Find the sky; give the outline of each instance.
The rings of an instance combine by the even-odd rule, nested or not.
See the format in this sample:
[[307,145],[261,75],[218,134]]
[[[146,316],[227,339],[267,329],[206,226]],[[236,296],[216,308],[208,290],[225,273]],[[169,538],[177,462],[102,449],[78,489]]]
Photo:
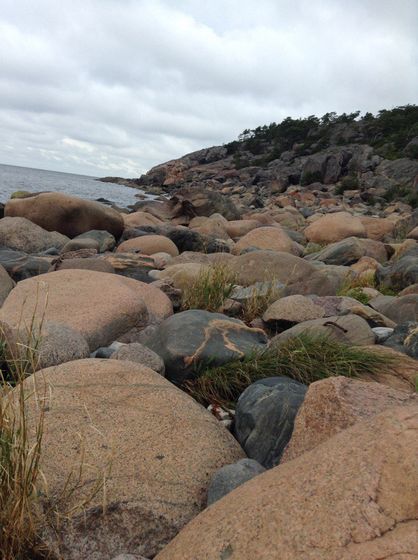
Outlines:
[[279,121],[286,117],[320,116],[328,112],[376,111],[418,101],[418,0],[181,0],[0,0],[0,163],[100,176],[137,177],[155,165],[199,149],[232,141],[245,129]]

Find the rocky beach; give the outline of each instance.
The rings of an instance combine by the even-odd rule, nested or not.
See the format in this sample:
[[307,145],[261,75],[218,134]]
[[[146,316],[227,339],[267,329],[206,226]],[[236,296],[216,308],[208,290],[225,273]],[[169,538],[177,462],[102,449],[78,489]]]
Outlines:
[[22,479],[33,478],[24,494],[31,538],[25,543],[27,559],[104,560],[368,560],[418,558],[418,400],[418,106],[408,105],[370,115],[328,113],[321,118],[289,119],[245,131],[234,142],[204,149],[158,165],[137,179],[107,179],[142,190],[148,197],[128,204],[113,200],[107,204],[47,188],[35,193],[19,191],[3,202],[0,229],[0,358],[3,382],[0,391],[0,436],[10,428],[24,466]]

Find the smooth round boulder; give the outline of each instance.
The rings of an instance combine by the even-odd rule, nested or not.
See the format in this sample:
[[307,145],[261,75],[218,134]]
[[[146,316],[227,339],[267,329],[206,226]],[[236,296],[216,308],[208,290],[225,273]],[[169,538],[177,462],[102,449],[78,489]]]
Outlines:
[[[241,459],[244,455],[234,438],[214,417],[192,399],[149,368],[127,361],[89,359],[74,361],[57,367],[45,369],[29,377],[24,383],[24,389],[27,394],[28,427],[34,438],[41,403],[44,416],[41,462],[43,477],[48,486],[48,498],[59,497],[67,485],[66,499],[58,502],[59,513],[63,514],[57,532],[44,530],[43,538],[52,552],[69,560],[85,558],[111,558],[121,551],[153,557],[176,533],[205,507],[207,488],[212,474],[221,467]],[[105,478],[105,488],[99,484]],[[85,501],[85,506],[76,508]]]
[[367,239],[362,239],[355,237],[350,237],[331,244],[312,256],[311,260],[319,261],[333,265],[343,265],[347,266],[357,262],[364,257],[370,257],[381,263],[386,262],[388,257],[384,244],[378,241]]
[[305,280],[315,273],[316,269],[314,265],[301,258],[285,252],[259,251],[256,251],[238,256],[232,259],[228,262],[228,266],[237,277],[237,284],[244,286],[250,286],[258,282],[273,281],[279,281],[286,285],[294,284]]
[[200,514],[158,555],[155,560],[339,560],[379,560],[389,558],[406,560],[418,557],[416,489],[418,485],[418,470],[416,464],[418,453],[418,438],[414,437],[418,420],[418,406],[404,406],[390,409],[368,420],[356,424],[294,460],[270,470],[241,486]]
[[357,423],[372,417],[390,408],[397,406],[418,403],[418,399],[413,393],[393,389],[376,382],[367,382],[341,376],[316,381],[310,385],[295,420],[292,436],[282,456],[280,463],[290,461],[314,448],[338,433]]
[[266,468],[270,468],[278,464],[282,454],[291,437],[295,417],[305,397],[307,389],[305,385],[287,377],[282,376],[263,379],[251,384],[240,396],[237,403],[235,418],[234,431],[236,437],[250,459],[254,459]]
[[69,241],[68,237],[54,231],[48,231],[38,225],[23,217],[5,217],[0,220],[0,245],[7,248],[18,251],[22,251],[29,254],[42,252],[54,248],[59,250]]
[[97,242],[99,246],[98,251],[101,253],[108,251],[112,251],[116,245],[116,241],[114,236],[110,233],[106,231],[100,230],[92,230],[79,235],[75,239],[79,240],[82,239],[89,239],[93,240]]
[[260,226],[260,223],[256,220],[245,219],[241,220],[237,220],[227,221],[224,225],[226,231],[229,236],[234,240],[242,237],[254,229]]
[[275,336],[270,342],[271,346],[279,345],[285,342],[290,338],[295,337],[305,333],[315,336],[321,335],[328,336],[333,339],[351,345],[369,345],[375,343],[375,336],[373,332],[365,319],[355,314],[348,314],[340,316],[331,316],[302,322],[294,326]]
[[321,318],[325,315],[325,311],[321,306],[317,305],[308,297],[301,295],[293,295],[281,298],[274,302],[268,307],[263,316],[263,321],[275,327],[283,330],[289,328],[295,324],[309,320]]
[[287,234],[279,225],[275,227],[260,227],[253,229],[239,240],[235,246],[233,252],[238,255],[246,249],[253,247],[260,250],[266,250],[291,253],[293,248],[293,243],[291,239]]
[[136,237],[123,242],[117,247],[116,252],[127,253],[140,253],[146,255],[150,255],[162,252],[166,253],[174,257],[179,254],[177,247],[169,238],[158,235],[143,235],[145,236]]
[[188,310],[174,315],[161,323],[146,344],[150,348],[162,358],[165,364],[167,378],[180,384],[186,380],[195,376],[205,367],[215,367],[240,358],[266,347],[267,337],[262,330],[249,327],[239,320],[231,318],[219,313],[213,313],[203,310]]
[[31,328],[32,322],[36,324],[46,320],[65,325],[80,333],[86,340],[91,351],[109,344],[132,329],[145,326],[151,322],[161,321],[172,313],[172,306],[168,297],[155,287],[119,275],[87,270],[69,269],[44,274],[39,278],[31,278],[20,282],[9,294],[0,311],[0,319],[13,328]]
[[327,214],[312,222],[304,231],[307,240],[316,243],[333,243],[352,236],[357,237],[366,237],[366,230],[360,219],[347,212],[335,212],[337,213]]
[[82,238],[78,237],[68,241],[61,250],[60,253],[63,254],[67,253],[81,250],[86,249],[95,250],[97,253],[99,249],[99,244],[96,240],[89,238]]
[[233,464],[222,467],[217,471],[213,475],[208,488],[207,506],[211,505],[242,484],[262,473],[265,472],[266,469],[256,461],[252,459],[245,458]]
[[9,200],[5,207],[5,216],[25,218],[38,225],[48,231],[55,231],[72,238],[92,230],[104,230],[110,233],[117,239],[121,236],[124,226],[121,214],[112,208],[98,202],[87,200],[61,193],[47,192],[25,198]]
[[418,320],[418,294],[411,294],[406,296],[396,297],[389,301],[380,303],[378,300],[373,300],[372,307],[393,321],[398,324],[407,321],[414,321]]
[[126,227],[135,228],[140,228],[144,226],[162,225],[164,222],[158,218],[149,213],[141,211],[137,211],[132,213],[123,215],[123,220]]
[[204,269],[204,265],[190,262],[191,263],[177,264],[170,264],[163,270],[156,273],[157,279],[167,280],[171,282],[176,289],[184,290],[192,285],[197,280]]

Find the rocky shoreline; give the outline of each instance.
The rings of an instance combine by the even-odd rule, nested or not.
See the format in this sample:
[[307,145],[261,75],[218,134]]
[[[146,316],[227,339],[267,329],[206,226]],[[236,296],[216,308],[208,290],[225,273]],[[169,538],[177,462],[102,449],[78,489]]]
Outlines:
[[[418,210],[413,206],[418,177],[418,161],[410,157],[384,159],[374,147],[358,142],[340,127],[348,142],[300,155],[296,146],[264,165],[239,166],[228,146],[206,149],[156,167],[135,182],[138,187],[164,197],[139,202],[128,212],[59,193],[41,193],[8,200],[0,224],[0,321],[4,370],[36,341],[36,358],[23,381],[30,427],[35,427],[39,411],[44,410],[44,431],[40,464],[52,498],[61,494],[71,470],[86,462],[68,503],[60,504],[62,519],[58,528],[43,527],[39,536],[51,557],[69,559],[247,560],[363,558],[418,557],[416,492],[418,343]],[[106,480],[93,492],[97,480]]]

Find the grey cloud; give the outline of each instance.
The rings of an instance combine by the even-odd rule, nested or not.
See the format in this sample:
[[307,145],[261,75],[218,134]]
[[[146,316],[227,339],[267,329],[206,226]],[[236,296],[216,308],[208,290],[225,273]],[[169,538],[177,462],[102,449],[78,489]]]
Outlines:
[[35,3],[19,0],[3,0],[0,21],[0,162],[101,175],[109,173],[134,177],[157,163],[206,146],[231,140],[243,129],[283,118],[336,111],[372,110],[415,102],[418,89],[417,52],[414,24],[418,16],[418,4],[413,0],[322,0],[309,0],[214,0],[206,6],[196,0],[39,0]]

